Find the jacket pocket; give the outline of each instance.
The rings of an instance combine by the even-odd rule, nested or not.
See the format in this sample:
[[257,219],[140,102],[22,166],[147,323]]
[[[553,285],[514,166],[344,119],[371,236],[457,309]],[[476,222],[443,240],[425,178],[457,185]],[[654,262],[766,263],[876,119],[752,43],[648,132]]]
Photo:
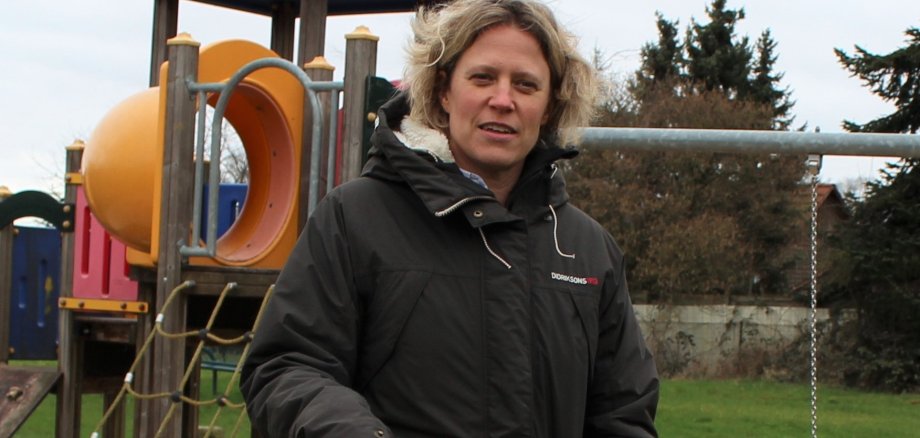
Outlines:
[[[551,288],[536,288],[538,292],[535,296],[535,327],[536,344],[541,354],[550,359],[554,374],[563,374],[589,378],[592,372],[597,345],[597,299],[592,294],[572,290],[566,287],[553,287]],[[568,358],[562,361],[557,358]]]
[[356,389],[361,392],[388,361],[404,328],[431,276],[430,272],[416,271],[394,271],[380,273],[377,278],[374,292],[364,307],[364,326],[361,331],[362,339],[360,343],[359,360],[360,365],[355,384]]
[[598,312],[598,301],[596,297],[591,295],[579,293],[568,290],[569,297],[578,314],[587,349],[588,359],[588,379],[593,381],[594,366],[597,350],[597,346],[599,333]]

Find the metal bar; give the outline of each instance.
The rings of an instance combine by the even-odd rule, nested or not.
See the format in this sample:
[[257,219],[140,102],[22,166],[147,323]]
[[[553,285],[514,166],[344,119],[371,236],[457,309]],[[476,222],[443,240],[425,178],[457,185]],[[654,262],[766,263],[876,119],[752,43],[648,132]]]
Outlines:
[[218,93],[224,90],[224,83],[220,82],[208,83],[199,83],[190,81],[188,84],[188,87],[191,92],[199,92],[214,93]]
[[[323,116],[322,108],[318,103],[317,98],[317,105],[313,105],[312,110],[312,132],[310,170],[310,179],[308,205],[308,217],[311,215],[317,204],[319,195],[320,169],[320,165],[322,150],[322,145],[321,140],[322,136]],[[308,90],[315,99],[315,94],[312,90]]]
[[180,254],[184,256],[191,257],[210,257],[214,255],[209,253],[207,247],[193,246],[181,246],[180,249]]
[[329,140],[329,149],[327,157],[327,188],[326,193],[329,193],[333,188],[335,184],[335,166],[337,155],[337,140],[338,110],[340,90],[337,89],[330,92],[330,117]]
[[76,298],[60,298],[58,304],[60,309],[79,311],[99,311],[121,313],[147,313],[149,307],[147,302],[96,299]]
[[627,128],[626,128],[582,128],[581,146],[587,148],[599,148],[641,150],[692,151],[701,152],[805,154],[873,156],[920,157],[920,135],[861,133],[819,133],[775,131],[727,130]]
[[[211,163],[209,183],[212,188],[209,192],[208,201],[209,208],[206,235],[206,251],[204,255],[212,257],[216,255],[218,190],[212,189],[219,185],[219,173],[221,132],[220,125],[233,92],[242,80],[253,72],[265,68],[278,68],[286,71],[296,77],[305,88],[313,113],[320,115],[320,123],[314,123],[312,135],[312,144],[321,144],[321,107],[315,90],[342,87],[341,83],[314,83],[305,72],[289,61],[278,58],[264,58],[249,62],[241,68],[225,83],[199,83],[188,81],[187,86],[196,90],[209,90],[216,86],[220,94],[213,113],[211,141]],[[310,212],[315,206],[319,182],[318,173],[319,165],[317,157],[311,164],[310,194]],[[196,244],[180,247],[180,254],[188,256],[202,255]],[[320,148],[315,148],[314,158]]]
[[309,88],[317,92],[328,91],[342,91],[344,88],[344,82],[338,81],[326,81],[322,82],[312,82],[309,86]]
[[[207,95],[205,91],[198,91],[198,120],[196,136],[195,155],[195,170],[193,190],[193,206],[200,206],[202,197],[203,187],[204,148],[206,121]],[[192,236],[189,246],[197,246],[200,238],[201,207],[193,208],[192,231]]]
[[[190,81],[188,85],[189,91],[198,92],[202,91],[210,93],[218,93],[222,91],[226,88],[226,83],[222,82],[199,83]],[[311,82],[308,87],[317,92],[336,90],[342,91],[344,87],[344,82],[340,81],[324,81],[322,82]],[[276,59],[274,58],[265,58],[268,59]]]
[[[223,115],[226,105],[218,112],[216,108],[212,116],[210,152],[210,160],[208,182],[209,186],[208,199],[208,209],[206,235],[206,246],[208,255],[212,257],[216,255],[217,225],[217,214],[219,195],[220,173],[220,159]],[[229,96],[232,92],[234,88],[229,88],[221,94],[219,100],[223,100],[224,96]],[[197,247],[197,241],[190,244]],[[226,99],[226,103],[229,104],[229,99]],[[197,206],[194,210],[200,210]]]

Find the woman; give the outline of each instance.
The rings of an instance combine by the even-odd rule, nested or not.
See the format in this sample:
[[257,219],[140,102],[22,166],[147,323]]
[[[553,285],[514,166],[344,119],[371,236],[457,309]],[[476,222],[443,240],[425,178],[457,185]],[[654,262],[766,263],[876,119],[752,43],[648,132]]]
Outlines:
[[381,108],[371,156],[360,178],[335,189],[318,206],[282,273],[244,369],[242,388],[253,423],[265,436],[404,437],[483,436],[577,437],[582,436],[653,436],[659,384],[654,362],[644,343],[627,293],[622,254],[608,234],[594,221],[568,203],[564,183],[554,161],[577,154],[556,144],[574,127],[585,123],[590,114],[594,85],[592,71],[546,7],[532,0],[476,0],[455,2],[417,15],[407,74],[408,91]]

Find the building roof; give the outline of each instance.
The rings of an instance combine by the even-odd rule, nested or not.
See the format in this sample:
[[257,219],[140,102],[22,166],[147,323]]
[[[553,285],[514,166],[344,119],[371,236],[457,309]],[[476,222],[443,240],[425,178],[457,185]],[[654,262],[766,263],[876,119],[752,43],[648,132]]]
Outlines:
[[835,211],[841,218],[845,219],[849,218],[849,213],[845,207],[845,202],[843,197],[835,184],[823,184],[818,184],[817,191],[817,204],[819,208],[826,206],[832,206]]
[[[402,12],[411,11],[419,4],[427,4],[436,2],[427,0],[328,0],[328,15],[362,14],[369,13]],[[264,15],[271,15],[273,10],[280,4],[289,4],[299,8],[300,0],[193,0],[198,2]]]
[[830,195],[838,200],[842,201],[842,197],[837,189],[835,184],[819,184],[817,188],[817,197],[818,205],[823,205]]

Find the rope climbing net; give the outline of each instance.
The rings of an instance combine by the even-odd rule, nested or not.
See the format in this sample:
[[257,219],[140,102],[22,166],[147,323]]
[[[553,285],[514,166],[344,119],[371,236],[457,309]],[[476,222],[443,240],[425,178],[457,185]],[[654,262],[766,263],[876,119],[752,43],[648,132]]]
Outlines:
[[[178,410],[179,403],[184,403],[195,408],[212,405],[217,406],[205,433],[204,438],[211,437],[221,413],[226,409],[237,411],[237,419],[229,436],[236,436],[246,416],[245,403],[236,403],[230,400],[230,394],[239,378],[243,363],[249,352],[253,335],[260,323],[266,305],[274,291],[274,285],[270,286],[264,296],[251,330],[238,337],[225,339],[210,332],[226,298],[238,284],[229,282],[221,292],[204,328],[193,331],[170,333],[163,328],[164,314],[178,295],[195,286],[194,281],[185,281],[171,291],[155,320],[154,326],[146,338],[125,376],[123,384],[116,397],[93,430],[90,438],[98,438],[103,427],[127,396],[140,400],[168,399],[171,403],[157,430],[156,437],[162,436],[169,422]],[[136,390],[134,386],[135,376],[146,354],[150,352],[154,339],[158,336],[172,340],[198,338],[197,345],[180,382],[178,387],[173,392],[143,393]],[[196,399],[186,396],[182,391],[198,369],[197,365],[207,341],[221,346],[244,345],[242,352],[231,377],[221,394],[212,399]]]

